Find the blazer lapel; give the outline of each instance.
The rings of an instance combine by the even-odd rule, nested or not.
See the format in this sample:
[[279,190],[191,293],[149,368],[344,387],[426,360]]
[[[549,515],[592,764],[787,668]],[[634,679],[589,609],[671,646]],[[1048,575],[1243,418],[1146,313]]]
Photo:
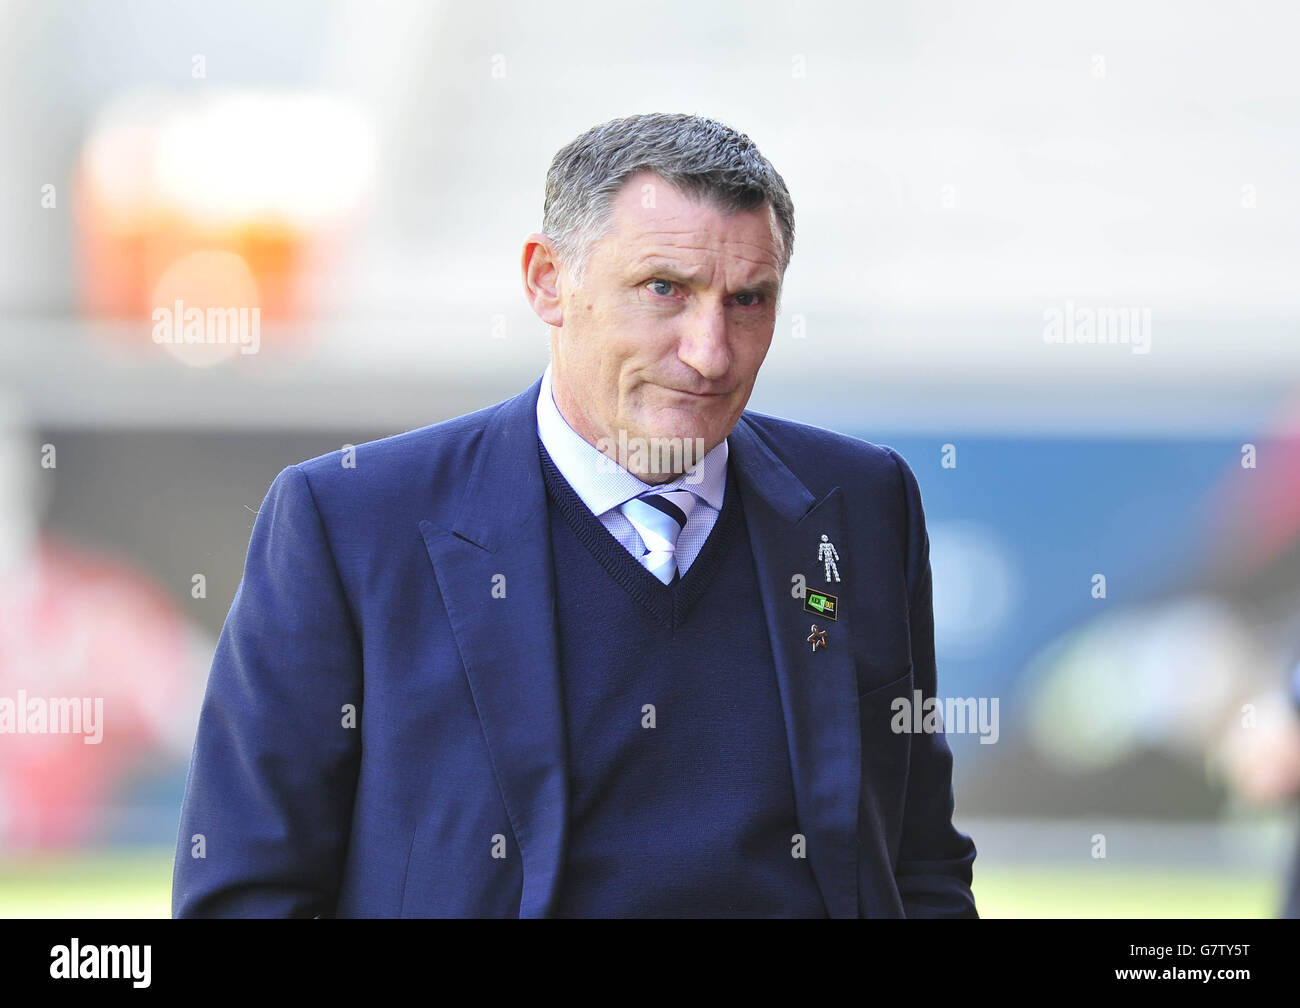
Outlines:
[[[803,575],[808,588],[824,588],[841,598],[854,590],[849,583],[826,584],[816,553],[823,533],[841,552],[850,543],[839,486],[818,500],[769,448],[742,414],[729,438],[730,456],[736,465],[786,723],[798,819],[814,875],[831,917],[858,916],[857,829],[862,743],[857,714],[857,678],[850,638],[850,607],[845,606],[834,622],[804,611],[802,598],[793,594],[795,574]],[[807,639],[813,622],[827,632],[827,644],[814,653]],[[839,563],[842,578],[848,565]]]
[[554,589],[546,496],[538,459],[535,414],[541,380],[501,406],[485,427],[461,504],[450,529],[422,520],[420,527],[465,669],[522,859],[521,917],[545,917],[552,911],[561,881],[568,820],[567,756],[554,618]]

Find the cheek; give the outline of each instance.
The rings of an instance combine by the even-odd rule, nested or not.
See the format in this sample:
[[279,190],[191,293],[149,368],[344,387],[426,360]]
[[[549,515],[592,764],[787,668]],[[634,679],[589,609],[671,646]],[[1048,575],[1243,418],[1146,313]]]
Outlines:
[[752,385],[766,354],[771,340],[754,328],[744,327],[735,333],[731,343],[733,356],[732,360],[733,378],[745,385]]

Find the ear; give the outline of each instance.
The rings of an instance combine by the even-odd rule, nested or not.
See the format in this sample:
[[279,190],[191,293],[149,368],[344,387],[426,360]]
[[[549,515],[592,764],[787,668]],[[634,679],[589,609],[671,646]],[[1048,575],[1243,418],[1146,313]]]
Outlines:
[[563,324],[563,317],[560,288],[561,269],[553,240],[549,236],[539,233],[532,233],[525,240],[522,256],[522,275],[526,298],[536,314],[549,326],[559,329]]

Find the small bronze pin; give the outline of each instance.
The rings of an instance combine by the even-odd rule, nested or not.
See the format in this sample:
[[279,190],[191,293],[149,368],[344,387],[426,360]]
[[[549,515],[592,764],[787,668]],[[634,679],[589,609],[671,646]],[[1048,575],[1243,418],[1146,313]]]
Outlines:
[[827,646],[826,631],[821,629],[814,623],[811,627],[812,633],[805,639],[812,644],[812,649],[814,654],[819,646]]

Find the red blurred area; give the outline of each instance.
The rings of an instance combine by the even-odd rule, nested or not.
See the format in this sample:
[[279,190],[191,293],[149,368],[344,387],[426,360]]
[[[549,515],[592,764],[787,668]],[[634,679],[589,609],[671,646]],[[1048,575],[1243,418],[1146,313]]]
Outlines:
[[121,779],[149,767],[161,753],[174,748],[179,726],[192,701],[193,675],[186,646],[187,628],[181,612],[150,581],[119,561],[91,555],[42,537],[29,563],[0,587],[0,696],[16,702],[21,690],[27,699],[101,698],[100,742],[87,742],[89,734],[0,732],[0,846],[7,850],[74,845],[94,840]]

